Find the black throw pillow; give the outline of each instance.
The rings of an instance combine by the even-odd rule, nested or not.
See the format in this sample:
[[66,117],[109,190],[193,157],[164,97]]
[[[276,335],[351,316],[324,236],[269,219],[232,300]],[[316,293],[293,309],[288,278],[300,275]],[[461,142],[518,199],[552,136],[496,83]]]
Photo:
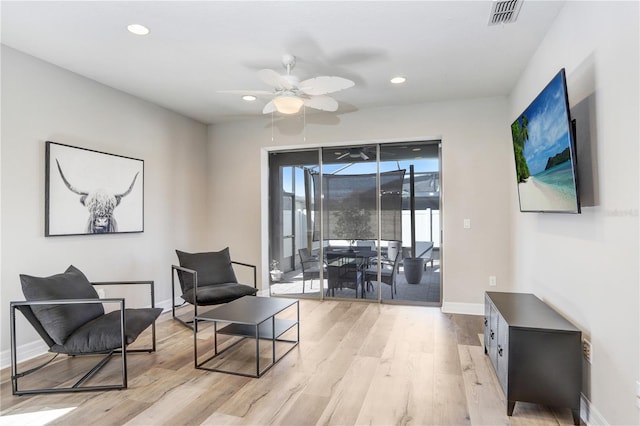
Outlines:
[[[198,281],[198,287],[205,286],[228,283],[237,283],[237,279],[234,272],[231,261],[228,247],[218,252],[189,253],[176,250],[177,255],[179,259],[180,266],[197,271]],[[192,288],[192,278],[190,274],[177,273],[179,278],[183,292],[184,294]]]
[[[64,299],[98,299],[99,296],[84,274],[72,265],[63,273],[47,277],[37,277],[21,274],[20,277],[23,293],[27,301],[53,300]],[[62,345],[70,334],[86,323],[104,314],[103,304],[86,304],[49,305],[33,305],[31,308],[35,316],[49,336],[58,344]]]

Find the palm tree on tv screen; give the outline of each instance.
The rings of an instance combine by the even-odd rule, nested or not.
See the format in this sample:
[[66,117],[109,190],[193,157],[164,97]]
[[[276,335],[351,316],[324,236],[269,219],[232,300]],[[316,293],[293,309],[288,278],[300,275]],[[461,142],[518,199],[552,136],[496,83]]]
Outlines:
[[528,120],[527,116],[523,114],[520,118],[515,121],[511,126],[516,166],[517,178],[518,182],[525,182],[530,175],[530,173],[524,154],[524,147],[529,138],[528,131]]

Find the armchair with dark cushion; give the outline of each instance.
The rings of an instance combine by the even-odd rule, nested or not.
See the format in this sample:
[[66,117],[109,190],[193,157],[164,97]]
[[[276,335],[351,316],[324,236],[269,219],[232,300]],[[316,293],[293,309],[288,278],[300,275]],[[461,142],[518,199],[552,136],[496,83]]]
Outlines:
[[[65,272],[48,277],[37,277],[26,275],[20,275],[22,288],[26,301],[15,301],[10,303],[11,372],[12,390],[14,395],[102,390],[127,388],[127,352],[154,352],[156,347],[155,332],[155,321],[163,310],[154,306],[154,281],[98,282],[90,283],[84,274],[72,265]],[[72,356],[87,355],[100,355],[100,361],[71,386],[57,386],[48,388],[34,385],[47,382],[47,380],[30,380],[31,388],[21,389],[19,380],[48,366],[60,353]],[[49,347],[49,352],[56,354],[52,359],[39,366],[22,372],[18,372],[16,334],[16,310],[21,312]],[[131,285],[135,284],[150,285],[150,308],[125,309],[125,298],[100,299],[92,285]],[[116,354],[121,354],[121,380],[117,383],[82,386],[95,375]],[[127,349],[148,326],[151,326],[151,348]],[[106,314],[102,304],[117,304],[120,308]],[[67,381],[78,379],[79,375],[71,365],[68,368],[71,376]],[[49,367],[54,369],[55,363]]]
[[[172,300],[175,300],[175,275],[177,274],[182,293],[180,297],[186,302],[194,306],[193,314],[184,319],[176,314],[176,306],[174,305],[172,310],[173,318],[192,329],[193,317],[198,316],[198,306],[206,306],[227,303],[244,296],[251,295],[255,296],[257,292],[256,279],[257,270],[255,265],[231,261],[228,247],[217,252],[190,253],[176,250],[180,266],[172,265]],[[238,283],[234,270],[233,265],[241,266],[253,269],[253,286]]]

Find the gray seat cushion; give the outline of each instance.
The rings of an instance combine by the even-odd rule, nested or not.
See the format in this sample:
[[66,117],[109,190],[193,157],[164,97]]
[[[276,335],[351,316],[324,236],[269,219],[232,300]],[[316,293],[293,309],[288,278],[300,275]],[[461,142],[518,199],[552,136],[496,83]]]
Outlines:
[[[105,352],[122,347],[120,327],[120,309],[101,316],[85,324],[73,332],[68,338],[63,345],[52,346],[51,351],[69,354],[81,354],[101,352]],[[162,312],[162,308],[139,308],[137,309],[125,309],[125,334],[126,344],[133,343],[140,333],[152,324]]]
[[[99,299],[98,294],[82,272],[71,265],[65,272],[48,277],[37,277],[21,274],[20,276],[23,293],[27,301],[53,300],[60,299]],[[96,304],[54,305],[33,305],[31,310],[46,332],[57,344],[62,345],[70,334],[83,325],[104,314],[103,304],[95,303]]]
[[[247,295],[255,295],[259,291],[255,288],[247,285],[236,283],[224,283],[202,287],[201,288],[198,282],[197,300],[199,305],[212,305],[226,303]],[[193,288],[190,290],[185,292],[181,297],[190,304],[195,304]]]

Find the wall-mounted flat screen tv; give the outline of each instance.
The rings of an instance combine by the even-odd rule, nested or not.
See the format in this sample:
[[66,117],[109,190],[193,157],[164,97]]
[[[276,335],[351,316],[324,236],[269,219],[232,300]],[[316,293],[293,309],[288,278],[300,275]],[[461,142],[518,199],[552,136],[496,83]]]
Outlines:
[[516,169],[520,211],[525,212],[545,212],[580,213],[575,146],[569,110],[565,72],[563,68],[513,123],[511,127]]

